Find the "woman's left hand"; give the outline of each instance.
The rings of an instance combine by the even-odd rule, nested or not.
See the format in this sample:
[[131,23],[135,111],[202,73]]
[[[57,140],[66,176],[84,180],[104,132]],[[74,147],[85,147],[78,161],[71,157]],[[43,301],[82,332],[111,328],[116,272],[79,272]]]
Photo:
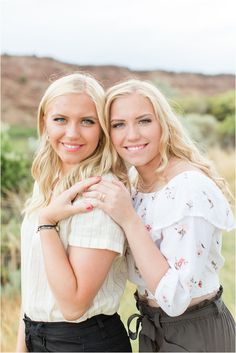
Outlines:
[[80,195],[86,190],[93,185],[101,181],[101,177],[92,177],[82,181],[78,182],[68,189],[63,192],[58,196],[57,196],[50,201],[49,205],[40,210],[39,217],[39,223],[55,224],[59,221],[79,213],[89,212],[93,209],[93,205],[85,199],[80,203],[73,203],[79,195]]
[[92,202],[94,206],[101,209],[105,212],[117,223],[123,228],[128,222],[132,221],[132,219],[137,217],[131,201],[131,197],[130,194],[122,182],[116,180],[112,181],[103,180],[97,184],[90,187],[86,193],[85,191],[82,195],[83,197],[96,200]]

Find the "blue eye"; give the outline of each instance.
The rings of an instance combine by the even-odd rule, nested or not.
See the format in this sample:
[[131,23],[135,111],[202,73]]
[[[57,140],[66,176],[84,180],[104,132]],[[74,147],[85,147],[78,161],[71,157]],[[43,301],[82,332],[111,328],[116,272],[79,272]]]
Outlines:
[[111,128],[120,128],[124,127],[125,124],[121,122],[117,123],[111,124]]
[[95,124],[94,120],[89,118],[84,118],[83,120],[82,118],[81,124],[84,125],[88,126],[91,125]]
[[60,123],[67,121],[66,120],[66,119],[62,117],[57,117],[52,120]]
[[141,119],[139,122],[140,124],[145,125],[151,123],[152,121],[153,120],[147,118],[145,119]]

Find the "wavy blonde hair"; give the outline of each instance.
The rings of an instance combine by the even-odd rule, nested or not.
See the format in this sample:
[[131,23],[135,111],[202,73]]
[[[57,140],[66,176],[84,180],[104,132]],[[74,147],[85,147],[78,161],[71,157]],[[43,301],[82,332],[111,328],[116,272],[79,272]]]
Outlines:
[[[55,178],[60,173],[61,165],[61,160],[55,152],[48,141],[47,136],[44,117],[49,104],[57,97],[72,93],[86,93],[92,100],[96,107],[98,118],[101,128],[101,135],[98,145],[93,154],[86,159],[82,161],[67,174],[60,179],[56,186],[56,193],[59,193],[73,185],[77,181],[93,176],[105,174],[115,169],[110,150],[110,138],[104,122],[103,112],[105,99],[105,93],[103,87],[90,75],[82,73],[75,73],[61,77],[50,84],[43,96],[39,105],[38,112],[38,124],[39,146],[33,163],[31,172],[34,179],[37,183],[39,188],[39,192],[35,197],[34,195],[27,201],[26,205],[25,212],[30,212],[35,209],[45,206],[49,203]],[[126,182],[127,176],[118,174],[118,177],[121,181]]]
[[[160,175],[166,169],[170,157],[176,157],[189,162],[189,163],[198,168],[214,181],[221,189],[224,192],[230,195],[230,193],[223,178],[219,177],[211,162],[203,156],[190,138],[174,113],[166,99],[160,91],[152,84],[148,82],[135,79],[130,79],[113,86],[107,90],[105,106],[105,117],[107,129],[110,131],[110,112],[112,104],[116,99],[133,93],[137,93],[149,99],[153,107],[156,116],[161,126],[162,132],[160,142],[160,152],[161,160],[160,164],[156,170],[156,173]],[[113,145],[111,150],[114,161],[116,159],[116,165],[124,165],[124,162],[120,161],[120,158]]]

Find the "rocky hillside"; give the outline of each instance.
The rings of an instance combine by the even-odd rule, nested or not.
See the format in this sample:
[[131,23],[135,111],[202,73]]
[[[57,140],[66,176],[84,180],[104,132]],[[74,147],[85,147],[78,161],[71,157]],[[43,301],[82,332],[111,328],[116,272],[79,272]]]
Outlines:
[[192,73],[180,73],[161,71],[132,71],[125,67],[109,66],[80,66],[63,63],[50,58],[45,58],[3,55],[1,58],[2,74],[2,116],[4,121],[10,124],[25,124],[28,126],[35,126],[37,106],[44,91],[51,80],[62,75],[77,71],[84,71],[93,74],[106,88],[116,82],[129,78],[134,77],[152,81],[162,89],[168,92],[173,96],[188,95],[216,95],[225,91],[234,89],[234,75],[207,75]]

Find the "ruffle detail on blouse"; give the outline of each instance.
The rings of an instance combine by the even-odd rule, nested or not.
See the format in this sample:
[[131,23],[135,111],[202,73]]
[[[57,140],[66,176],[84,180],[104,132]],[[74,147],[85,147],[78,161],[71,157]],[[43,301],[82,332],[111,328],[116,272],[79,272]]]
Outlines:
[[199,172],[195,171],[188,171],[180,174],[175,177],[160,191],[153,195],[152,199],[153,205],[152,209],[153,211],[152,219],[154,219],[153,226],[154,233],[160,229],[168,227],[186,217],[201,217],[219,229],[229,231],[235,228],[235,222],[229,203],[219,188],[210,178]]

